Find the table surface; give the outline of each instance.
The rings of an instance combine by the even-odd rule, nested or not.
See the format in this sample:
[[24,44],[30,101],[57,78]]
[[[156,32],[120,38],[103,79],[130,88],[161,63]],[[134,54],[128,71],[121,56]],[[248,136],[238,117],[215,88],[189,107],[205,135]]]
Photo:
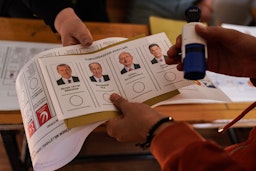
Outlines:
[[[251,103],[218,103],[216,104],[187,104],[169,105],[156,107],[156,110],[160,111],[166,115],[170,115],[178,121],[187,121],[192,123],[198,127],[204,126],[211,127],[222,125],[242,112]],[[22,41],[33,42],[56,43],[61,43],[59,34],[54,34],[50,29],[42,20],[26,19],[0,18],[1,27],[0,28],[0,40],[9,40]],[[90,30],[95,40],[110,37],[124,37],[129,38],[140,35],[149,35],[150,31],[149,26],[145,25],[140,25],[120,23],[109,23],[87,22],[86,25]],[[0,111],[0,129],[11,129],[13,125],[22,125],[22,120],[21,116],[20,111]],[[240,126],[251,126],[255,125],[256,121],[256,111],[254,108],[249,114],[245,116],[245,120],[244,120],[236,125]]]

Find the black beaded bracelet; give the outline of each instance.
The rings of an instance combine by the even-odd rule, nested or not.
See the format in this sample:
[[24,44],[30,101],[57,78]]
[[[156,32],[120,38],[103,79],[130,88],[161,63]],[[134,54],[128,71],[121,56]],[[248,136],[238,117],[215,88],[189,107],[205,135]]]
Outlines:
[[162,125],[163,123],[168,122],[172,122],[174,121],[172,117],[166,117],[161,119],[152,126],[147,135],[146,140],[144,143],[140,143],[136,144],[136,146],[140,146],[143,150],[148,149],[146,148],[150,147],[152,139],[153,139],[154,135],[154,133],[158,127]]

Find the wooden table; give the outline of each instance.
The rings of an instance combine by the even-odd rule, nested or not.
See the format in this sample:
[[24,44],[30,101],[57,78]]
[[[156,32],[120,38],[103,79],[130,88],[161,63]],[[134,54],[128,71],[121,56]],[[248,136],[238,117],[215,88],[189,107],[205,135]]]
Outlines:
[[[170,115],[178,121],[187,121],[192,123],[197,128],[210,128],[208,127],[216,128],[226,123],[242,112],[250,103],[221,103],[217,104],[183,104],[167,106],[162,106],[156,107],[156,110],[165,114]],[[25,19],[20,19],[0,18],[0,40],[10,40],[34,42],[56,43],[60,43],[60,35],[52,33],[48,26],[45,25],[43,21],[39,20]],[[18,158],[19,152],[14,150],[13,146],[17,146],[14,135],[13,130],[23,129],[20,111],[0,111],[0,129],[9,158],[14,170],[19,169],[20,162]],[[109,37],[125,37],[129,38],[143,34],[148,35],[150,34],[149,27],[146,25],[122,24],[114,23],[92,23],[88,22],[87,25],[95,39],[96,40]],[[237,124],[240,127],[250,127],[256,124],[256,110],[253,110],[246,116],[244,121]]]

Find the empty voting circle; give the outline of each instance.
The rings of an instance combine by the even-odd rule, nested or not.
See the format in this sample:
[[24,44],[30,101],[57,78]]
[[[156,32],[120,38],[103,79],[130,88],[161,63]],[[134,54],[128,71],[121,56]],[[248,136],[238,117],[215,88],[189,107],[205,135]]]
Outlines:
[[166,74],[165,72],[164,78],[168,81],[174,81],[176,79],[176,75],[172,72],[167,72]]
[[38,79],[36,78],[32,78],[29,83],[29,85],[31,89],[35,89],[38,85]]
[[74,106],[79,106],[83,104],[83,100],[82,97],[81,97],[77,95],[72,95],[74,96],[71,96],[69,100],[70,101],[70,105],[71,104]]
[[143,92],[145,89],[145,84],[141,82],[137,82],[133,84],[133,91],[137,93]]
[[111,103],[110,98],[110,94],[108,93],[104,93],[103,96],[103,98],[106,102]]

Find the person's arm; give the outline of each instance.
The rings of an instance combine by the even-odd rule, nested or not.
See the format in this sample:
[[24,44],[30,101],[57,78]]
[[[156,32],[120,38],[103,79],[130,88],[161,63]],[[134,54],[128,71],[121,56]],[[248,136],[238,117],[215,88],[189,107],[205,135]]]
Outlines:
[[93,41],[92,35],[86,26],[79,18],[74,11],[72,7],[73,7],[71,0],[43,0],[45,1],[39,0],[24,0],[24,1],[34,12],[37,15],[43,19],[47,25],[49,25],[53,31],[54,32],[58,31],[57,32],[61,35],[61,39],[63,46],[78,44],[80,43],[81,44],[85,46],[91,45]]
[[[163,171],[192,171],[205,170],[209,171],[224,170],[232,170],[234,167],[234,171],[241,169],[239,165],[220,147],[214,143],[207,141],[202,137],[188,124],[181,122],[177,122],[163,122],[153,133],[153,138],[150,150],[159,163]],[[121,115],[113,119],[109,120],[106,124],[108,134],[114,137],[119,141],[130,141],[142,143],[146,141],[148,133],[152,126],[165,116],[161,114],[144,104],[140,103],[133,103],[129,102],[117,94],[112,94],[110,99],[113,103],[120,111]]]
[[[241,166],[227,153],[220,147],[214,143],[207,141],[202,137],[188,124],[181,122],[177,122],[163,122],[153,133],[153,138],[150,150],[159,163],[163,171],[196,171],[201,170],[214,171],[218,170],[227,171],[231,170],[234,171],[242,171]],[[113,103],[121,112],[120,116],[109,120],[106,124],[107,131],[110,136],[114,137],[119,141],[130,141],[144,143],[147,138],[148,132],[157,122],[166,117],[144,104],[140,103],[133,103],[129,102],[117,94],[112,94],[110,99]]]
[[61,36],[61,39],[63,46],[78,44],[80,43],[81,44],[85,46],[88,46],[92,44],[93,40],[93,38],[89,30],[86,26],[75,13],[73,9],[71,8],[65,8],[58,13],[55,19],[55,20],[54,24],[56,29]]
[[[250,135],[249,140],[234,147],[226,151],[213,142],[205,140],[188,125],[183,123],[164,122],[155,130],[151,145],[151,151],[158,161],[164,171],[196,171],[201,170],[214,171],[218,170],[227,171],[231,170],[235,171],[250,170],[255,170],[255,137],[256,127]],[[200,27],[198,24],[195,28],[198,34],[207,40],[208,52],[207,66],[209,70],[219,73],[236,76],[256,78],[256,38],[234,30],[217,27]],[[108,121],[106,125],[108,134],[120,141],[137,141],[142,142],[147,140],[148,130],[152,130],[153,125],[163,118],[164,116],[144,104],[138,103],[131,103],[116,94],[112,94],[110,99],[115,106],[120,110],[121,114],[117,117]],[[179,53],[181,49],[181,40],[179,35],[175,44],[169,49],[167,63],[181,62]],[[182,62],[177,66],[182,71]]]
[[65,8],[72,7],[73,5],[71,1],[71,0],[32,0],[23,0],[26,5],[30,8],[31,8],[34,13],[45,21],[46,24],[50,26],[53,31],[56,32],[54,25],[55,18],[59,12]]
[[154,138],[152,142],[150,150],[160,165],[163,171],[196,171],[201,170],[214,171],[218,170],[225,171],[241,171],[243,170],[237,162],[233,160],[231,156],[227,153],[219,146],[213,142],[207,141],[202,138],[190,125],[183,123],[177,123],[173,124],[159,132]]

